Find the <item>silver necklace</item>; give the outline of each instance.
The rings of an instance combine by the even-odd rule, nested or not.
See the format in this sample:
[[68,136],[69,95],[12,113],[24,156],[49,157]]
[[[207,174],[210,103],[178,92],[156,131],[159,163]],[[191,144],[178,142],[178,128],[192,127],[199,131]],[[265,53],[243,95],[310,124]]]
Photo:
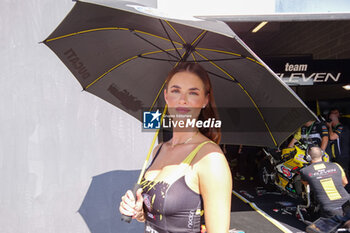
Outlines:
[[186,140],[186,141],[181,143],[177,143],[173,145],[172,146],[171,144],[172,148],[178,145],[186,144],[194,138],[199,132],[198,130],[197,133],[192,136]]

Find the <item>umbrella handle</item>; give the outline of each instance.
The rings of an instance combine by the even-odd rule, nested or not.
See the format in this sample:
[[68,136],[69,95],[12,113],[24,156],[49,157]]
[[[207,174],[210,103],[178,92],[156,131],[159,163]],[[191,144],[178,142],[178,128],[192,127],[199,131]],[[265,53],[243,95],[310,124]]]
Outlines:
[[[157,129],[157,130],[153,138],[152,144],[150,148],[145,161],[142,169],[140,173],[138,181],[134,186],[133,190],[133,194],[136,200],[136,193],[139,188],[142,188],[140,184],[145,172],[150,156],[152,152],[152,149],[154,145],[158,135],[160,129]],[[122,215],[121,220],[126,222],[129,223],[131,222],[132,218],[131,216]],[[164,121],[163,120],[163,118],[167,110],[167,104],[166,104],[162,114],[160,122]]]
[[[133,195],[134,195],[135,201],[136,203],[136,193],[139,188],[143,188],[142,187],[139,183],[135,183],[135,184],[132,191]],[[132,219],[132,217],[131,216],[123,215],[122,213],[121,220],[128,223],[130,223]]]

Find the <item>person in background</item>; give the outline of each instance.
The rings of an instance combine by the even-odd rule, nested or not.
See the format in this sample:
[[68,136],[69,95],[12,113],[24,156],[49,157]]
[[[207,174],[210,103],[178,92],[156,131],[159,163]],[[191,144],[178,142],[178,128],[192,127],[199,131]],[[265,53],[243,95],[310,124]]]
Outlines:
[[342,131],[343,133],[343,126],[341,122],[339,120],[340,114],[338,109],[332,109],[329,114],[327,121],[327,126],[329,133],[329,142],[326,151],[330,157],[332,161],[337,162],[341,165],[347,170],[348,169],[343,166],[345,165],[347,166],[348,161],[343,161],[341,154],[340,142]]
[[300,141],[304,142],[309,145],[317,145],[324,151],[325,151],[328,144],[328,131],[327,127],[324,123],[319,121],[312,120],[307,122],[300,128],[298,130],[294,135],[288,146],[288,147],[292,147],[294,146],[296,142]]
[[245,180],[253,181],[254,180],[255,172],[257,169],[255,160],[257,154],[259,150],[259,147],[247,146],[240,145],[240,146],[238,150],[238,162],[237,160],[238,166],[238,171],[236,172],[235,179],[238,180],[244,181]]
[[[232,175],[234,175],[237,167],[237,163],[238,151],[239,146],[238,145],[226,144],[221,144],[220,146],[228,162],[231,172]],[[233,176],[232,178],[234,178]]]
[[301,178],[304,185],[310,185],[310,189],[314,194],[317,201],[320,205],[320,211],[321,217],[329,218],[337,215],[342,216],[343,214],[342,205],[350,199],[350,195],[349,194],[344,187],[348,182],[345,174],[341,166],[337,163],[325,162],[322,161],[323,152],[320,147],[316,146],[312,146],[307,151],[311,158],[311,165],[305,167],[300,170]]

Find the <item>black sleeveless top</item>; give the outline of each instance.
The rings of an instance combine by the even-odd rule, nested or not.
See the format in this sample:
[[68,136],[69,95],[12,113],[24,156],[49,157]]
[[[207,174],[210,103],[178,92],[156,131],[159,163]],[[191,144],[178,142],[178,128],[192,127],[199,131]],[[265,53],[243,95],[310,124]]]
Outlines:
[[[191,162],[201,147],[205,144],[213,141],[206,141],[197,146],[185,159],[179,166],[181,171],[174,175],[178,178],[170,184],[164,181],[159,181],[155,182],[144,179],[141,184],[143,189],[144,206],[143,206],[146,220],[145,225],[145,233],[168,233],[172,232],[181,233],[200,233],[202,224],[204,223],[204,219],[203,200],[200,194],[198,194],[188,187],[185,180],[185,172],[190,166]],[[152,162],[153,163],[157,157],[162,146],[161,145]]]

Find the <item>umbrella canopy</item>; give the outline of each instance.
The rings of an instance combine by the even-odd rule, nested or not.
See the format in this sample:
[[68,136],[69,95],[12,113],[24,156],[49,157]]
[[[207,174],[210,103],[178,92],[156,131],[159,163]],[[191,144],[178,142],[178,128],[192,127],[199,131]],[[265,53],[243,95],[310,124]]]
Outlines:
[[152,8],[142,6],[135,3],[115,1],[93,1],[96,3],[78,1],[63,21],[43,43],[50,47],[73,74],[80,83],[84,90],[98,96],[142,121],[142,111],[165,105],[162,93],[168,72],[181,61],[198,62],[208,71],[212,82],[215,99],[222,125],[222,143],[277,147],[305,122],[316,117],[293,92],[290,88],[281,81],[237,36],[225,23],[217,21],[207,21],[193,18],[187,19],[175,19],[161,13]]

